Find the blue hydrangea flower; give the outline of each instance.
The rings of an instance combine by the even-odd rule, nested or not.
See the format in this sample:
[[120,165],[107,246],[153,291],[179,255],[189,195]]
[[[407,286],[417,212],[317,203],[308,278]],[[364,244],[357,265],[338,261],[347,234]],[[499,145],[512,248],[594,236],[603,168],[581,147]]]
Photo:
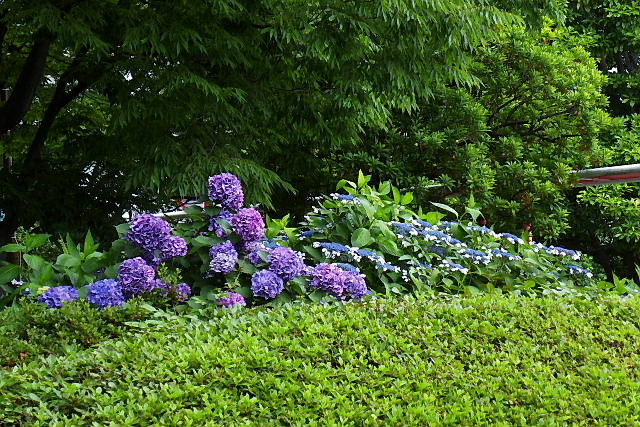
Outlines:
[[49,308],[63,308],[64,303],[72,301],[78,299],[79,297],[77,289],[71,286],[58,286],[49,288],[39,297],[38,301],[42,303],[46,303]]
[[469,228],[474,231],[478,232],[482,234],[487,234],[496,237],[498,236],[494,231],[489,228],[485,226],[481,226],[470,224],[469,223]]
[[379,263],[375,266],[383,271],[385,271],[400,272],[401,268],[390,263],[384,262],[383,263]]
[[277,274],[269,270],[263,270],[253,274],[251,280],[251,288],[253,295],[267,299],[274,298],[281,293],[284,288],[284,282]]
[[359,273],[360,271],[361,270],[357,267],[351,264],[345,263],[335,263],[335,265],[339,267],[345,271],[350,271]]
[[412,222],[425,228],[434,228],[434,225],[431,223],[430,222],[418,219],[414,219]]
[[238,253],[230,241],[225,241],[225,242],[212,246],[209,253],[210,255],[211,261],[209,265],[209,270],[213,272],[227,274],[233,271],[238,261]]
[[87,285],[87,300],[102,310],[107,307],[120,306],[125,303],[125,298],[122,292],[121,284],[115,280],[111,279],[104,279]]
[[321,263],[314,268],[311,281],[309,283],[311,287],[325,291],[329,294],[337,298],[341,297],[343,293],[345,275],[343,270],[339,267],[333,264]]
[[517,236],[510,233],[501,233],[497,235],[500,239],[501,238],[505,239],[514,244],[516,243],[521,244],[525,244],[524,240]]
[[359,249],[356,254],[360,256],[360,257],[367,258],[375,262],[384,262],[384,258],[380,255],[376,253],[373,251],[366,249]]
[[230,173],[224,173],[209,177],[208,181],[209,195],[210,200],[220,202],[222,206],[236,211],[240,209],[244,202],[244,194],[240,180],[234,175]]
[[478,263],[487,264],[491,261],[491,257],[487,254],[481,251],[472,249],[463,249],[458,252],[462,258],[471,259],[474,263]]
[[454,263],[447,260],[443,260],[441,265],[446,268],[453,272],[458,271],[464,274],[467,274],[469,270],[465,267],[459,264]]
[[351,252],[350,248],[342,244],[334,242],[314,242],[313,247],[317,248],[321,248],[321,251],[325,257],[330,258],[337,258],[342,254]]
[[444,247],[436,246],[437,245],[432,245],[428,247],[427,246],[427,250],[436,254],[442,257],[445,256],[446,250]]
[[232,227],[235,233],[241,238],[243,242],[250,242],[257,241],[263,238],[265,234],[265,223],[260,213],[255,208],[246,208],[240,210],[230,221]]
[[520,260],[521,258],[522,257],[513,254],[501,249],[492,249],[491,254],[497,257],[505,258],[509,260]]
[[298,234],[298,238],[301,239],[306,239],[312,236],[313,235],[318,233],[318,231],[314,230],[307,230]]
[[575,260],[579,260],[581,256],[582,255],[578,252],[573,250],[567,249],[560,247],[551,246],[547,248],[543,246],[543,248],[553,255],[567,256],[570,257]]
[[210,223],[208,229],[209,231],[213,231],[217,237],[224,238],[228,237],[225,231],[220,225],[217,220],[221,219],[229,222],[234,215],[227,209],[222,208],[218,215],[210,217]]
[[246,306],[246,302],[243,296],[237,293],[232,292],[228,292],[225,297],[218,298],[218,302],[220,303],[225,307],[229,308],[235,305]]
[[407,223],[393,222],[391,224],[398,232],[400,236],[416,236],[420,234],[416,228],[412,225]]
[[160,250],[162,261],[177,257],[186,256],[188,249],[188,245],[184,238],[177,236],[170,236],[162,241],[160,245]]
[[566,265],[567,268],[572,275],[582,275],[587,277],[588,278],[592,278],[593,274],[589,271],[583,268],[576,265]]
[[128,259],[123,261],[118,270],[118,274],[123,296],[128,300],[133,297],[152,290],[156,288],[155,271],[153,267],[148,264],[144,259],[139,257]]
[[269,269],[282,278],[284,282],[287,282],[296,276],[301,274],[305,267],[302,255],[286,247],[280,247],[270,251],[269,256],[269,262],[270,264]]

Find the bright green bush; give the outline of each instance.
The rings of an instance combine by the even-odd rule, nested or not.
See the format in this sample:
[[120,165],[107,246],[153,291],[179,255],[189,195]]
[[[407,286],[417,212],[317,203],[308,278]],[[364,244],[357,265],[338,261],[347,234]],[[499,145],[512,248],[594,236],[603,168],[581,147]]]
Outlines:
[[210,321],[169,320],[154,332],[103,343],[98,349],[35,361],[0,375],[0,426],[164,425],[346,425],[371,426],[420,425],[638,425],[640,418],[640,373],[636,356],[640,350],[640,300],[635,298],[594,300],[544,297],[536,298],[491,295],[475,297],[451,297],[447,300],[385,300],[325,306],[319,304],[289,305],[269,310],[234,311]]
[[0,367],[7,367],[33,360],[38,356],[49,355],[71,354],[111,338],[119,337],[132,329],[125,323],[147,318],[150,314],[136,301],[132,301],[122,308],[110,308],[99,310],[92,306],[85,300],[80,300],[56,310],[48,309],[46,305],[32,301],[22,300],[22,304],[0,310]]

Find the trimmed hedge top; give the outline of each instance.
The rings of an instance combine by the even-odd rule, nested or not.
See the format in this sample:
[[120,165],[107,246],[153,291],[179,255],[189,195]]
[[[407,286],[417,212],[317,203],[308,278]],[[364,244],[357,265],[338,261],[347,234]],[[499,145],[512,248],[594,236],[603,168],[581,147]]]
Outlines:
[[150,332],[104,343],[96,349],[65,356],[45,358],[4,372],[0,377],[0,425],[261,425],[372,425],[637,425],[640,421],[640,382],[637,356],[640,351],[640,300],[633,298],[590,301],[582,299],[492,296],[454,297],[447,301],[425,300],[379,300],[341,305],[289,305],[270,310],[233,311],[209,322],[172,317]]

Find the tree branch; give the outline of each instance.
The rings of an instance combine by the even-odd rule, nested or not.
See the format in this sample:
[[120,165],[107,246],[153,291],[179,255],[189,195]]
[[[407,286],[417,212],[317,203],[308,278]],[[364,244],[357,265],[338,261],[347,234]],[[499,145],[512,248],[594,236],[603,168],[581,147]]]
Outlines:
[[18,125],[28,111],[35,95],[36,90],[42,79],[48,53],[51,44],[55,37],[50,32],[43,30],[39,30],[34,37],[34,44],[29,55],[26,60],[16,83],[8,100],[0,109],[0,134],[6,133]]

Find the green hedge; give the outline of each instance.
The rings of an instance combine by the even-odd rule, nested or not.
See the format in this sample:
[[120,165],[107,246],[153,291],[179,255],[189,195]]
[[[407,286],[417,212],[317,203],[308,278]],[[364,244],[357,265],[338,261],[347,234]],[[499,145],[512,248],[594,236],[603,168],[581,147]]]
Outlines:
[[267,310],[234,312],[210,321],[174,318],[148,332],[102,343],[99,347],[72,355],[46,358],[17,367],[0,375],[0,425],[121,425],[259,425],[361,425],[365,426],[444,425],[638,425],[640,421],[640,299],[594,301],[543,297],[534,299],[493,295],[442,300],[384,300],[342,306],[296,305]]

